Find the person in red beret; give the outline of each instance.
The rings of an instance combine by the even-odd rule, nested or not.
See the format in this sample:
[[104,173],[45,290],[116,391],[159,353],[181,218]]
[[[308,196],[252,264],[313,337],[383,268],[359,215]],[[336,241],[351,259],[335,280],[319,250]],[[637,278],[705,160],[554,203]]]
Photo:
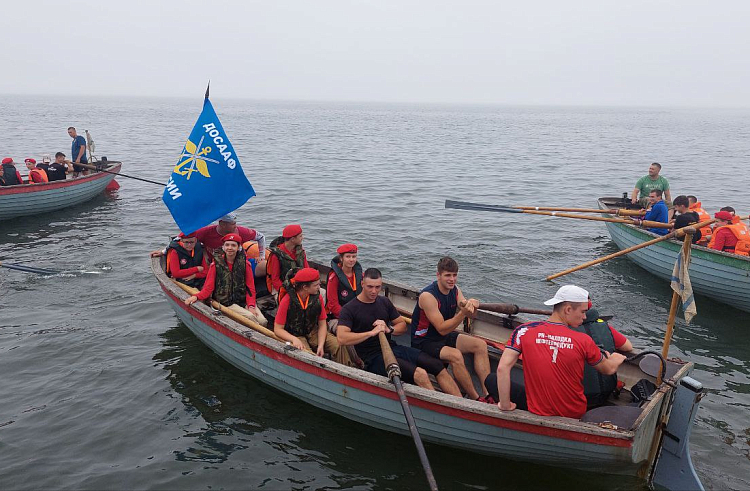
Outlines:
[[32,158],[26,158],[24,161],[29,171],[28,176],[28,184],[43,183],[49,182],[48,176],[45,171],[36,167],[36,160]]
[[319,272],[313,268],[306,267],[293,270],[293,276],[285,283],[288,294],[284,295],[279,304],[274,324],[274,332],[278,337],[299,349],[308,349],[313,351],[321,357],[327,352],[333,361],[353,367],[347,350],[340,346],[336,337],[327,330],[326,315],[324,302],[320,294],[320,279]]
[[166,271],[168,275],[189,286],[200,289],[203,287],[208,271],[208,266],[202,245],[196,238],[194,233],[186,235],[181,233],[167,247]]
[[331,271],[328,276],[326,287],[329,312],[337,319],[343,306],[352,299],[356,297],[362,290],[362,277],[363,271],[361,266],[357,259],[358,253],[358,247],[354,244],[349,243],[340,246],[337,250],[338,255],[331,260]]
[[185,305],[190,305],[199,300],[203,301],[211,297],[223,305],[263,326],[267,326],[267,321],[256,304],[254,278],[250,264],[246,261],[244,252],[241,247],[242,238],[239,234],[231,233],[224,236],[221,251],[216,251],[214,255],[214,261],[210,264],[203,287],[199,293],[191,296],[185,300]]
[[267,262],[267,275],[270,280],[269,290],[278,297],[284,282],[289,271],[293,268],[305,268],[309,267],[305,252],[302,246],[304,237],[301,226],[297,224],[285,226],[282,232],[282,236],[275,239],[270,245],[271,254]]
[[715,222],[713,234],[707,247],[716,250],[730,253],[734,253],[747,256],[750,251],[750,235],[742,223],[732,223],[733,219],[733,215],[727,211],[720,211],[715,214],[716,222]]
[[5,186],[18,185],[23,184],[22,178],[15,166],[12,158],[7,157],[2,160],[2,172],[0,172],[0,185]]

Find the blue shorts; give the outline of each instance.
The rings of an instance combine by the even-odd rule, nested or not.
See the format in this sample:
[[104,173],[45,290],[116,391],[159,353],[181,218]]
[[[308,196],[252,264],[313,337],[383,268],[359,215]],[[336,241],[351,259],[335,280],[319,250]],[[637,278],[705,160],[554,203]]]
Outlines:
[[[414,374],[417,367],[421,367],[429,374],[436,376],[446,368],[441,361],[430,356],[415,348],[400,345],[392,346],[392,350],[401,370],[402,380],[408,383],[414,383]],[[365,365],[365,369],[370,372],[381,375],[387,376],[387,372],[382,354],[378,354],[367,361]]]

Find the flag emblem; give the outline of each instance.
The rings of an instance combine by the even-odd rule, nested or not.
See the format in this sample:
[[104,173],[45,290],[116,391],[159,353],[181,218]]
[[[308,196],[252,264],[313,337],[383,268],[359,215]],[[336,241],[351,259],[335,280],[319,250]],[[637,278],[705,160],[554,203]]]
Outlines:
[[204,145],[205,136],[202,135],[197,145],[188,139],[183,150],[181,157],[182,160],[177,164],[173,170],[174,173],[184,176],[189,180],[193,172],[197,172],[207,178],[211,178],[208,167],[207,162],[217,164],[221,163],[217,160],[205,156],[212,152],[212,147]]

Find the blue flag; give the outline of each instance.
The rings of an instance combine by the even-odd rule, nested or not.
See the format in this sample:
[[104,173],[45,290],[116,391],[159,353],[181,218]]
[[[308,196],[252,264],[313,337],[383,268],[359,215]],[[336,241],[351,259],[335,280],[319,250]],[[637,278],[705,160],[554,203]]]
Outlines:
[[244,174],[237,156],[208,98],[206,96],[202,112],[187,140],[177,164],[173,170],[163,194],[163,200],[181,231],[188,234],[241,207],[247,200],[255,195],[254,189]]

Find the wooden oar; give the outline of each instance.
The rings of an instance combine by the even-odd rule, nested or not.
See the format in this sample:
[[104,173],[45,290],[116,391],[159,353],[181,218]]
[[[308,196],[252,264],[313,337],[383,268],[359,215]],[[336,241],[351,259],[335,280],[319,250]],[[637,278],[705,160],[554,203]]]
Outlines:
[[641,220],[636,221],[628,219],[602,217],[565,213],[541,211],[525,210],[502,206],[472,203],[446,200],[445,205],[446,208],[462,209],[476,211],[485,211],[532,214],[568,218],[626,224],[646,227],[647,228],[658,228],[671,229],[673,224]]
[[545,315],[552,315],[552,310],[543,310],[526,308],[520,307],[514,304],[496,303],[480,303],[478,308],[481,310],[486,310],[509,315],[515,315],[519,313],[523,313]]
[[[592,261],[587,262],[580,265],[549,276],[545,279],[549,281],[559,277],[609,260],[657,243],[674,238],[681,238],[686,234],[685,227],[671,232],[659,238],[648,241],[617,252]],[[699,229],[714,223],[717,219],[711,219],[690,226],[696,229]]]
[[32,267],[21,265],[4,263],[0,262],[0,266],[5,268],[14,270],[45,275],[53,275],[61,273],[58,271]]
[[[226,316],[237,322],[258,332],[283,343],[285,343],[285,341],[278,337],[274,332],[247,318],[235,312],[216,301],[212,299],[211,304],[214,308],[221,311]],[[196,295],[199,291],[199,290],[172,279],[172,282],[183,290],[191,295]]]
[[524,210],[545,211],[583,212],[586,213],[595,213],[610,214],[620,216],[641,216],[646,210],[631,210],[622,208],[614,209],[577,208],[553,207],[542,207],[520,206],[512,206],[512,208]]
[[108,170],[100,168],[92,165],[80,163],[73,163],[73,164],[95,171],[109,173],[118,176],[137,180],[154,184],[164,187],[166,183],[161,183],[154,181],[146,179],[128,175],[117,172],[108,171]]
[[434,491],[438,490],[437,484],[435,479],[422,442],[419,434],[400,379],[401,375],[400,369],[389,343],[384,333],[380,332],[378,335],[382,353],[388,377],[394,385],[400,401],[410,433],[414,440],[430,489]]

